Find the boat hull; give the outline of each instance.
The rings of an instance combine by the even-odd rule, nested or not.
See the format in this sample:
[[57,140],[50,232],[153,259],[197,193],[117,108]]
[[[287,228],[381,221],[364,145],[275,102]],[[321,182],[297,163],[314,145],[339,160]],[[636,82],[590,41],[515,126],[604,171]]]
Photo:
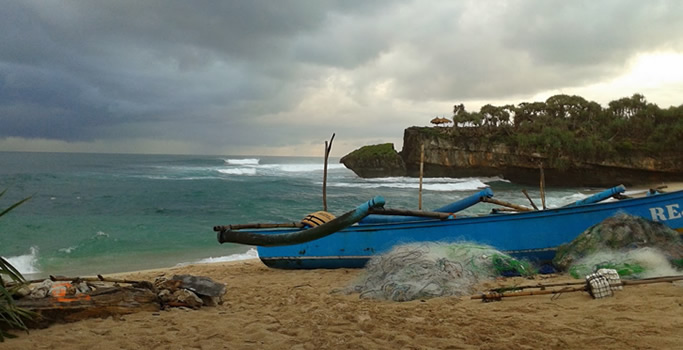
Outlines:
[[[660,222],[683,233],[683,191],[679,191],[639,198],[530,212],[457,218],[448,220],[427,220],[381,224],[354,225],[331,235],[305,243],[287,246],[257,248],[260,259],[269,267],[289,269],[338,268],[362,268],[372,256],[389,251],[395,245],[420,242],[473,242],[489,245],[513,256],[539,262],[548,262],[554,257],[557,247],[571,241],[588,228],[620,212]],[[272,234],[296,231],[295,229],[267,231]]]

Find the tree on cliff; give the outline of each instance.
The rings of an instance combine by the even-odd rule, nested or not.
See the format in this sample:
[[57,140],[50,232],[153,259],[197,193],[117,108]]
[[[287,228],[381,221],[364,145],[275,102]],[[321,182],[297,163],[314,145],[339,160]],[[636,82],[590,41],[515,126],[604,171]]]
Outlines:
[[653,153],[649,156],[678,154],[679,143],[683,136],[683,105],[663,110],[656,105],[648,102],[643,95],[639,94],[609,102],[607,109],[593,101],[589,101],[580,96],[560,94],[552,96],[543,102],[523,102],[516,105],[494,106],[490,104],[485,105],[477,112],[467,112],[462,104],[454,106],[454,114],[453,119],[455,128],[468,127],[470,132],[487,137],[497,137],[513,149],[523,152],[533,152],[545,155],[557,162],[556,166],[571,166],[571,159],[582,160],[604,160],[616,157],[629,157],[633,152]]

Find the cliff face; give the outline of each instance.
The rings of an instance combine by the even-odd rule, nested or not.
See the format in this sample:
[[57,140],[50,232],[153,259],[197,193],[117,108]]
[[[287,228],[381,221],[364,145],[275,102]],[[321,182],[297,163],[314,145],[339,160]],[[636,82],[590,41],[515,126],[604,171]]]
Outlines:
[[[627,185],[648,184],[669,181],[683,181],[683,157],[673,157],[665,159],[656,159],[649,157],[634,157],[617,161],[613,160],[599,163],[583,162],[574,160],[574,165],[566,169],[554,168],[548,165],[552,163],[546,158],[538,154],[521,154],[501,143],[491,142],[473,135],[460,134],[454,135],[452,128],[421,128],[413,127],[405,130],[403,150],[399,155],[403,162],[406,176],[419,176],[420,154],[421,144],[425,147],[424,173],[426,177],[460,177],[483,176],[501,176],[515,183],[534,185],[539,183],[539,166],[543,165],[547,186],[586,186],[609,187],[621,184]],[[361,177],[378,176],[400,176],[400,166],[393,167],[389,174],[382,174],[380,164],[389,165],[378,158],[373,161],[367,159],[362,163],[343,163]],[[368,164],[367,168],[362,164]]]

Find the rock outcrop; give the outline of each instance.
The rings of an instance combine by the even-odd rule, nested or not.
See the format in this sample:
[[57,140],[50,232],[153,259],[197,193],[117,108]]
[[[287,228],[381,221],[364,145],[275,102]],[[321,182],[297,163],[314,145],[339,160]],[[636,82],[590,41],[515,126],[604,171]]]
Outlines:
[[405,130],[403,148],[400,153],[396,152],[390,144],[363,147],[342,158],[341,162],[360,177],[419,176],[421,144],[425,146],[424,177],[463,177],[500,176],[513,182],[521,184],[539,185],[539,168],[543,166],[547,186],[585,186],[608,187],[618,184],[631,185],[656,183],[683,180],[683,157],[655,158],[644,156],[635,156],[625,159],[594,162],[572,160],[572,166],[562,168],[550,166],[554,162],[540,154],[531,154],[519,152],[502,143],[462,130],[456,132],[453,128],[428,128],[412,127]]
[[347,168],[352,169],[358,176],[366,178],[379,177],[406,176],[406,167],[404,162],[400,155],[396,152],[392,143],[366,146],[360,148],[341,158],[340,162],[344,164]]

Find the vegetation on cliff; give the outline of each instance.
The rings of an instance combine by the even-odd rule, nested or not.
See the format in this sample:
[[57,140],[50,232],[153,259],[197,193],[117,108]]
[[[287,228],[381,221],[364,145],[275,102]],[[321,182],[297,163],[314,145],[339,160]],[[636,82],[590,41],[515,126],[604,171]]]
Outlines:
[[487,142],[502,143],[519,153],[538,153],[548,158],[551,167],[564,168],[571,166],[576,162],[595,161],[619,161],[636,156],[665,157],[680,157],[679,141],[683,139],[683,105],[662,109],[653,103],[648,103],[643,95],[635,94],[610,102],[605,109],[599,104],[579,96],[557,95],[548,98],[545,102],[521,103],[517,105],[494,106],[489,104],[484,106],[477,112],[467,112],[462,104],[454,106],[453,116],[454,126],[447,131],[455,137],[460,137],[464,134],[481,138]]
[[393,157],[397,154],[392,143],[383,143],[385,144],[370,145],[359,148],[350,153],[346,157],[352,157],[360,159],[373,159],[379,157]]
[[392,143],[364,146],[348,154],[340,159],[340,162],[344,164],[347,168],[352,169],[361,177],[404,176],[406,171],[404,161],[395,150]]

